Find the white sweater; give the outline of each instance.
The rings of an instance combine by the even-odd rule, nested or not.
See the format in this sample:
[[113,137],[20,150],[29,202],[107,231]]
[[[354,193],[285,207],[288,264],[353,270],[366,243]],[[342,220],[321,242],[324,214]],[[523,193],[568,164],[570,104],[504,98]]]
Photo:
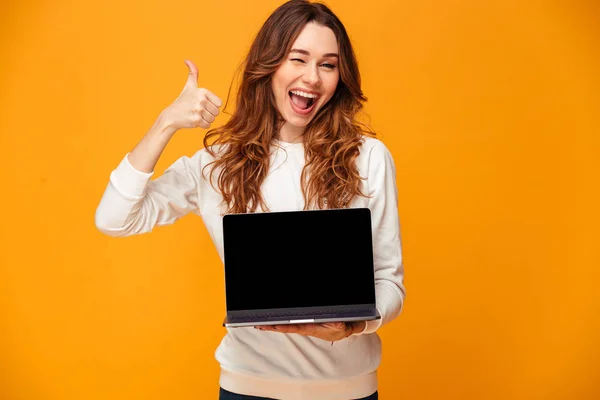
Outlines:
[[[371,211],[372,220],[376,290],[376,305],[383,319],[368,322],[365,330],[333,344],[314,337],[257,330],[252,327],[228,329],[214,355],[221,366],[220,386],[227,390],[239,393],[279,399],[344,400],[366,397],[377,390],[377,371],[381,358],[381,342],[376,330],[400,314],[405,295],[400,231],[394,163],[391,154],[382,142],[366,136],[357,161],[360,175],[367,178],[363,183],[363,192],[373,197],[356,197],[349,207],[368,207]],[[214,190],[202,174],[202,168],[213,159],[205,149],[201,149],[191,157],[181,157],[156,179],[150,179],[154,173],[144,173],[132,168],[126,155],[110,176],[110,180],[96,212],[96,225],[99,230],[110,236],[124,236],[149,232],[156,226],[171,224],[188,213],[194,213],[202,219],[223,261],[221,194]],[[271,155],[270,171],[262,187],[264,198],[270,211],[302,210],[304,204],[300,183],[300,175],[305,162],[303,143],[293,144],[278,142]]]

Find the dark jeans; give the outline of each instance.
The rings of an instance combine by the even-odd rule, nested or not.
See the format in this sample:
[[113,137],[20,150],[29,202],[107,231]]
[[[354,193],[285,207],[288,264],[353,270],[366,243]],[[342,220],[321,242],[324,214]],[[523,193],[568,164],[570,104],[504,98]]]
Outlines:
[[[220,387],[219,400],[277,400],[275,399],[261,397],[245,395],[238,394],[227,391]],[[378,393],[376,390],[372,395],[359,399],[354,400],[378,400]]]

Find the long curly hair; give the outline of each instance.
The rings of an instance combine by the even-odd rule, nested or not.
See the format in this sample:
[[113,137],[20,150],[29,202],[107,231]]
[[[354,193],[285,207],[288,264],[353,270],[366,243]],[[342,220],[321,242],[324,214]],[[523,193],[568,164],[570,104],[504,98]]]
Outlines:
[[372,130],[356,118],[367,99],[362,92],[360,75],[354,51],[344,25],[326,5],[302,0],[291,0],[280,6],[270,15],[256,36],[242,65],[243,73],[237,94],[236,108],[231,117],[223,126],[208,131],[204,139],[204,147],[214,158],[209,181],[213,184],[213,171],[220,170],[216,184],[227,207],[227,213],[243,213],[256,211],[258,207],[267,212],[267,207],[260,190],[269,170],[270,153],[273,141],[284,121],[277,109],[271,83],[272,76],[285,59],[296,39],[307,24],[313,22],[331,29],[337,38],[340,55],[339,60],[340,78],[334,95],[317,113],[304,132],[305,165],[301,177],[301,185],[306,208],[344,208],[356,195],[364,195],[361,191],[361,179],[355,162],[359,154],[363,135],[376,136]]

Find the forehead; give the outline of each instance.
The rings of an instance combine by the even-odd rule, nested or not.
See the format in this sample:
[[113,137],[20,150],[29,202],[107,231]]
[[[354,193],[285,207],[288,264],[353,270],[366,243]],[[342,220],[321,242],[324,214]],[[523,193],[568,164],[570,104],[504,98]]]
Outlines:
[[309,51],[312,56],[320,56],[327,53],[338,53],[338,43],[334,33],[330,28],[311,22],[305,26],[292,46],[295,49],[301,49]]

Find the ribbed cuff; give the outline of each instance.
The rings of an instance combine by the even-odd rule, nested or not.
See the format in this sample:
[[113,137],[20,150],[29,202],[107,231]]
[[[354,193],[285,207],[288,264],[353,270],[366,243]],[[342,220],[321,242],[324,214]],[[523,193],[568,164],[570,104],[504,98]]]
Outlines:
[[127,153],[115,170],[112,171],[110,179],[112,184],[119,193],[124,196],[131,199],[138,199],[143,197],[147,185],[154,172],[146,173],[135,169],[128,160],[129,153]]
[[376,307],[381,317],[380,319],[367,321],[366,328],[357,335],[373,333],[376,331],[387,322],[396,317],[401,311],[404,299],[401,293],[396,287],[384,282],[376,286]]
[[[379,319],[366,321],[366,322],[365,326],[363,330],[359,332],[353,332],[353,335],[361,335],[374,332],[381,326],[383,317]],[[381,314],[380,309],[376,307],[379,312],[380,316]]]

